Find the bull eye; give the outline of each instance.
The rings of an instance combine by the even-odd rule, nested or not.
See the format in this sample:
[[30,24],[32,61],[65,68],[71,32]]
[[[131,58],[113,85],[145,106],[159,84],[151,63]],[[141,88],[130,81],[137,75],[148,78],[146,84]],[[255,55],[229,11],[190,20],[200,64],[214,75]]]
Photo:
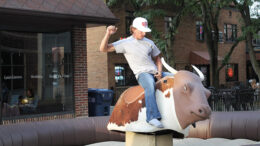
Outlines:
[[184,91],[187,91],[187,86],[185,85],[184,87]]

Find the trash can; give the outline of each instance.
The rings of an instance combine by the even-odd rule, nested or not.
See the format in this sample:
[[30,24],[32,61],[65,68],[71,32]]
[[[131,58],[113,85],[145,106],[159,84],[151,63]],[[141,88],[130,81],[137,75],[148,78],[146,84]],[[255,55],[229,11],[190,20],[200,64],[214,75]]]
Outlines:
[[101,89],[93,88],[89,88],[88,91],[88,96],[89,112],[89,116],[106,116],[110,114],[110,106],[112,102],[113,96],[113,91],[108,89]]

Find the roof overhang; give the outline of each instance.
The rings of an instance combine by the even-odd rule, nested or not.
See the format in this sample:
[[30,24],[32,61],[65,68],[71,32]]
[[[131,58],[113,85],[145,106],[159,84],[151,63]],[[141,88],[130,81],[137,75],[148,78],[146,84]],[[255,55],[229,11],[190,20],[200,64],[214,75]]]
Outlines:
[[[193,64],[210,64],[210,57],[208,52],[206,51],[191,51],[190,54],[190,63]],[[218,56],[218,61],[222,61],[223,59],[222,57]]]
[[[102,0],[75,1],[66,1],[58,0],[54,6],[54,1],[50,1],[48,0],[41,4],[42,3],[38,4],[27,0],[29,2],[13,1],[8,1],[4,4],[0,3],[0,30],[6,30],[37,31],[41,31],[45,32],[52,31],[60,31],[71,28],[74,25],[84,25],[88,23],[105,24],[105,25],[114,24],[120,21],[113,14],[105,4]],[[75,10],[74,5],[77,5],[79,10]],[[44,3],[50,4],[46,7]],[[31,7],[29,6],[35,4],[35,7]],[[78,7],[79,3],[85,6],[79,6]],[[11,5],[11,2],[16,3]],[[74,6],[69,7],[69,5],[73,5]],[[52,4],[53,6],[49,6]]]

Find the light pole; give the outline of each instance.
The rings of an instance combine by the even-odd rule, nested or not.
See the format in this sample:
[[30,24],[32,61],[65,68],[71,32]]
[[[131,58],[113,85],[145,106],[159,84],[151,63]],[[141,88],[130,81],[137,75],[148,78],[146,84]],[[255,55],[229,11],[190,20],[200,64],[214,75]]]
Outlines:
[[[2,125],[3,124],[2,119],[2,114],[3,100],[2,87],[1,81],[2,82],[1,80],[0,82],[0,98],[1,102],[0,107],[0,125]],[[1,76],[1,65],[0,67],[0,78]]]
[[[1,58],[0,62],[0,98],[1,102],[0,107],[0,124],[2,125],[3,124],[2,119],[2,114],[3,100],[2,84],[2,65],[3,61]],[[1,52],[0,50],[0,52],[0,55],[2,59]]]

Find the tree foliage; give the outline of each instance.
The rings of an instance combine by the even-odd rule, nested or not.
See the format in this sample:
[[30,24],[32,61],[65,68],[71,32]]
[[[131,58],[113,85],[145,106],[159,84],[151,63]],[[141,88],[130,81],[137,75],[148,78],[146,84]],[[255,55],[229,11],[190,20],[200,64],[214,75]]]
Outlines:
[[[252,11],[250,11],[250,7],[256,2],[258,2],[258,6],[255,7],[259,7],[259,0],[232,0],[235,5],[236,8],[240,11],[244,25],[243,29],[242,30],[242,35],[245,39],[246,40],[246,44],[249,54],[250,59],[252,66],[258,77],[259,80],[260,78],[260,67],[255,55],[255,51],[253,46],[252,44],[252,40],[257,37],[257,32],[260,31],[260,18],[258,14],[255,14],[251,15]],[[253,16],[256,16],[256,18],[250,18]]]
[[[152,30],[151,35],[153,40],[158,47],[161,51],[163,55],[171,66],[174,66],[174,54],[173,47],[174,37],[176,33],[182,17],[187,12],[188,8],[189,5],[185,6],[185,2],[189,0],[180,1],[178,0],[126,0],[122,1],[118,0],[109,0],[108,5],[110,8],[117,7],[123,5],[131,5],[134,9],[134,16],[136,17],[140,16],[146,18],[149,22],[149,26]],[[168,32],[166,33],[158,31],[154,24],[154,20],[157,18],[161,18],[161,19],[168,15],[169,13],[173,13],[172,18],[170,22]],[[171,9],[173,8],[179,8],[177,12],[176,9]],[[168,10],[164,9],[165,7],[169,8]]]
[[[228,64],[231,55],[238,44],[243,40],[247,40],[247,47],[250,40],[252,45],[252,38],[257,37],[256,32],[260,30],[260,21],[258,16],[256,19],[251,20],[250,16],[249,7],[255,2],[260,0],[126,0],[122,1],[118,0],[109,0],[108,6],[113,7],[122,5],[129,5],[133,6],[135,12],[133,16],[141,16],[147,18],[149,22],[149,26],[152,30],[152,38],[156,44],[161,50],[164,56],[167,60],[171,66],[174,66],[174,53],[173,48],[174,44],[175,36],[178,32],[178,28],[183,17],[187,14],[201,19],[203,23],[203,27],[205,35],[205,39],[207,46],[210,58],[210,66],[211,78],[212,82],[211,85],[218,87],[219,83],[219,72],[224,66]],[[238,37],[231,47],[219,66],[218,61],[218,51],[219,29],[218,25],[220,12],[223,8],[230,7],[231,5],[235,6],[241,13],[243,22],[240,23],[244,23],[242,30],[242,35]],[[154,23],[155,18],[167,16],[169,13],[173,14],[170,23],[168,33],[160,32],[155,28]],[[258,63],[253,63],[254,69],[259,71],[260,76],[260,70]],[[250,57],[251,61],[256,62],[254,57]],[[259,16],[259,13],[254,15]],[[244,22],[249,20],[249,23]]]

